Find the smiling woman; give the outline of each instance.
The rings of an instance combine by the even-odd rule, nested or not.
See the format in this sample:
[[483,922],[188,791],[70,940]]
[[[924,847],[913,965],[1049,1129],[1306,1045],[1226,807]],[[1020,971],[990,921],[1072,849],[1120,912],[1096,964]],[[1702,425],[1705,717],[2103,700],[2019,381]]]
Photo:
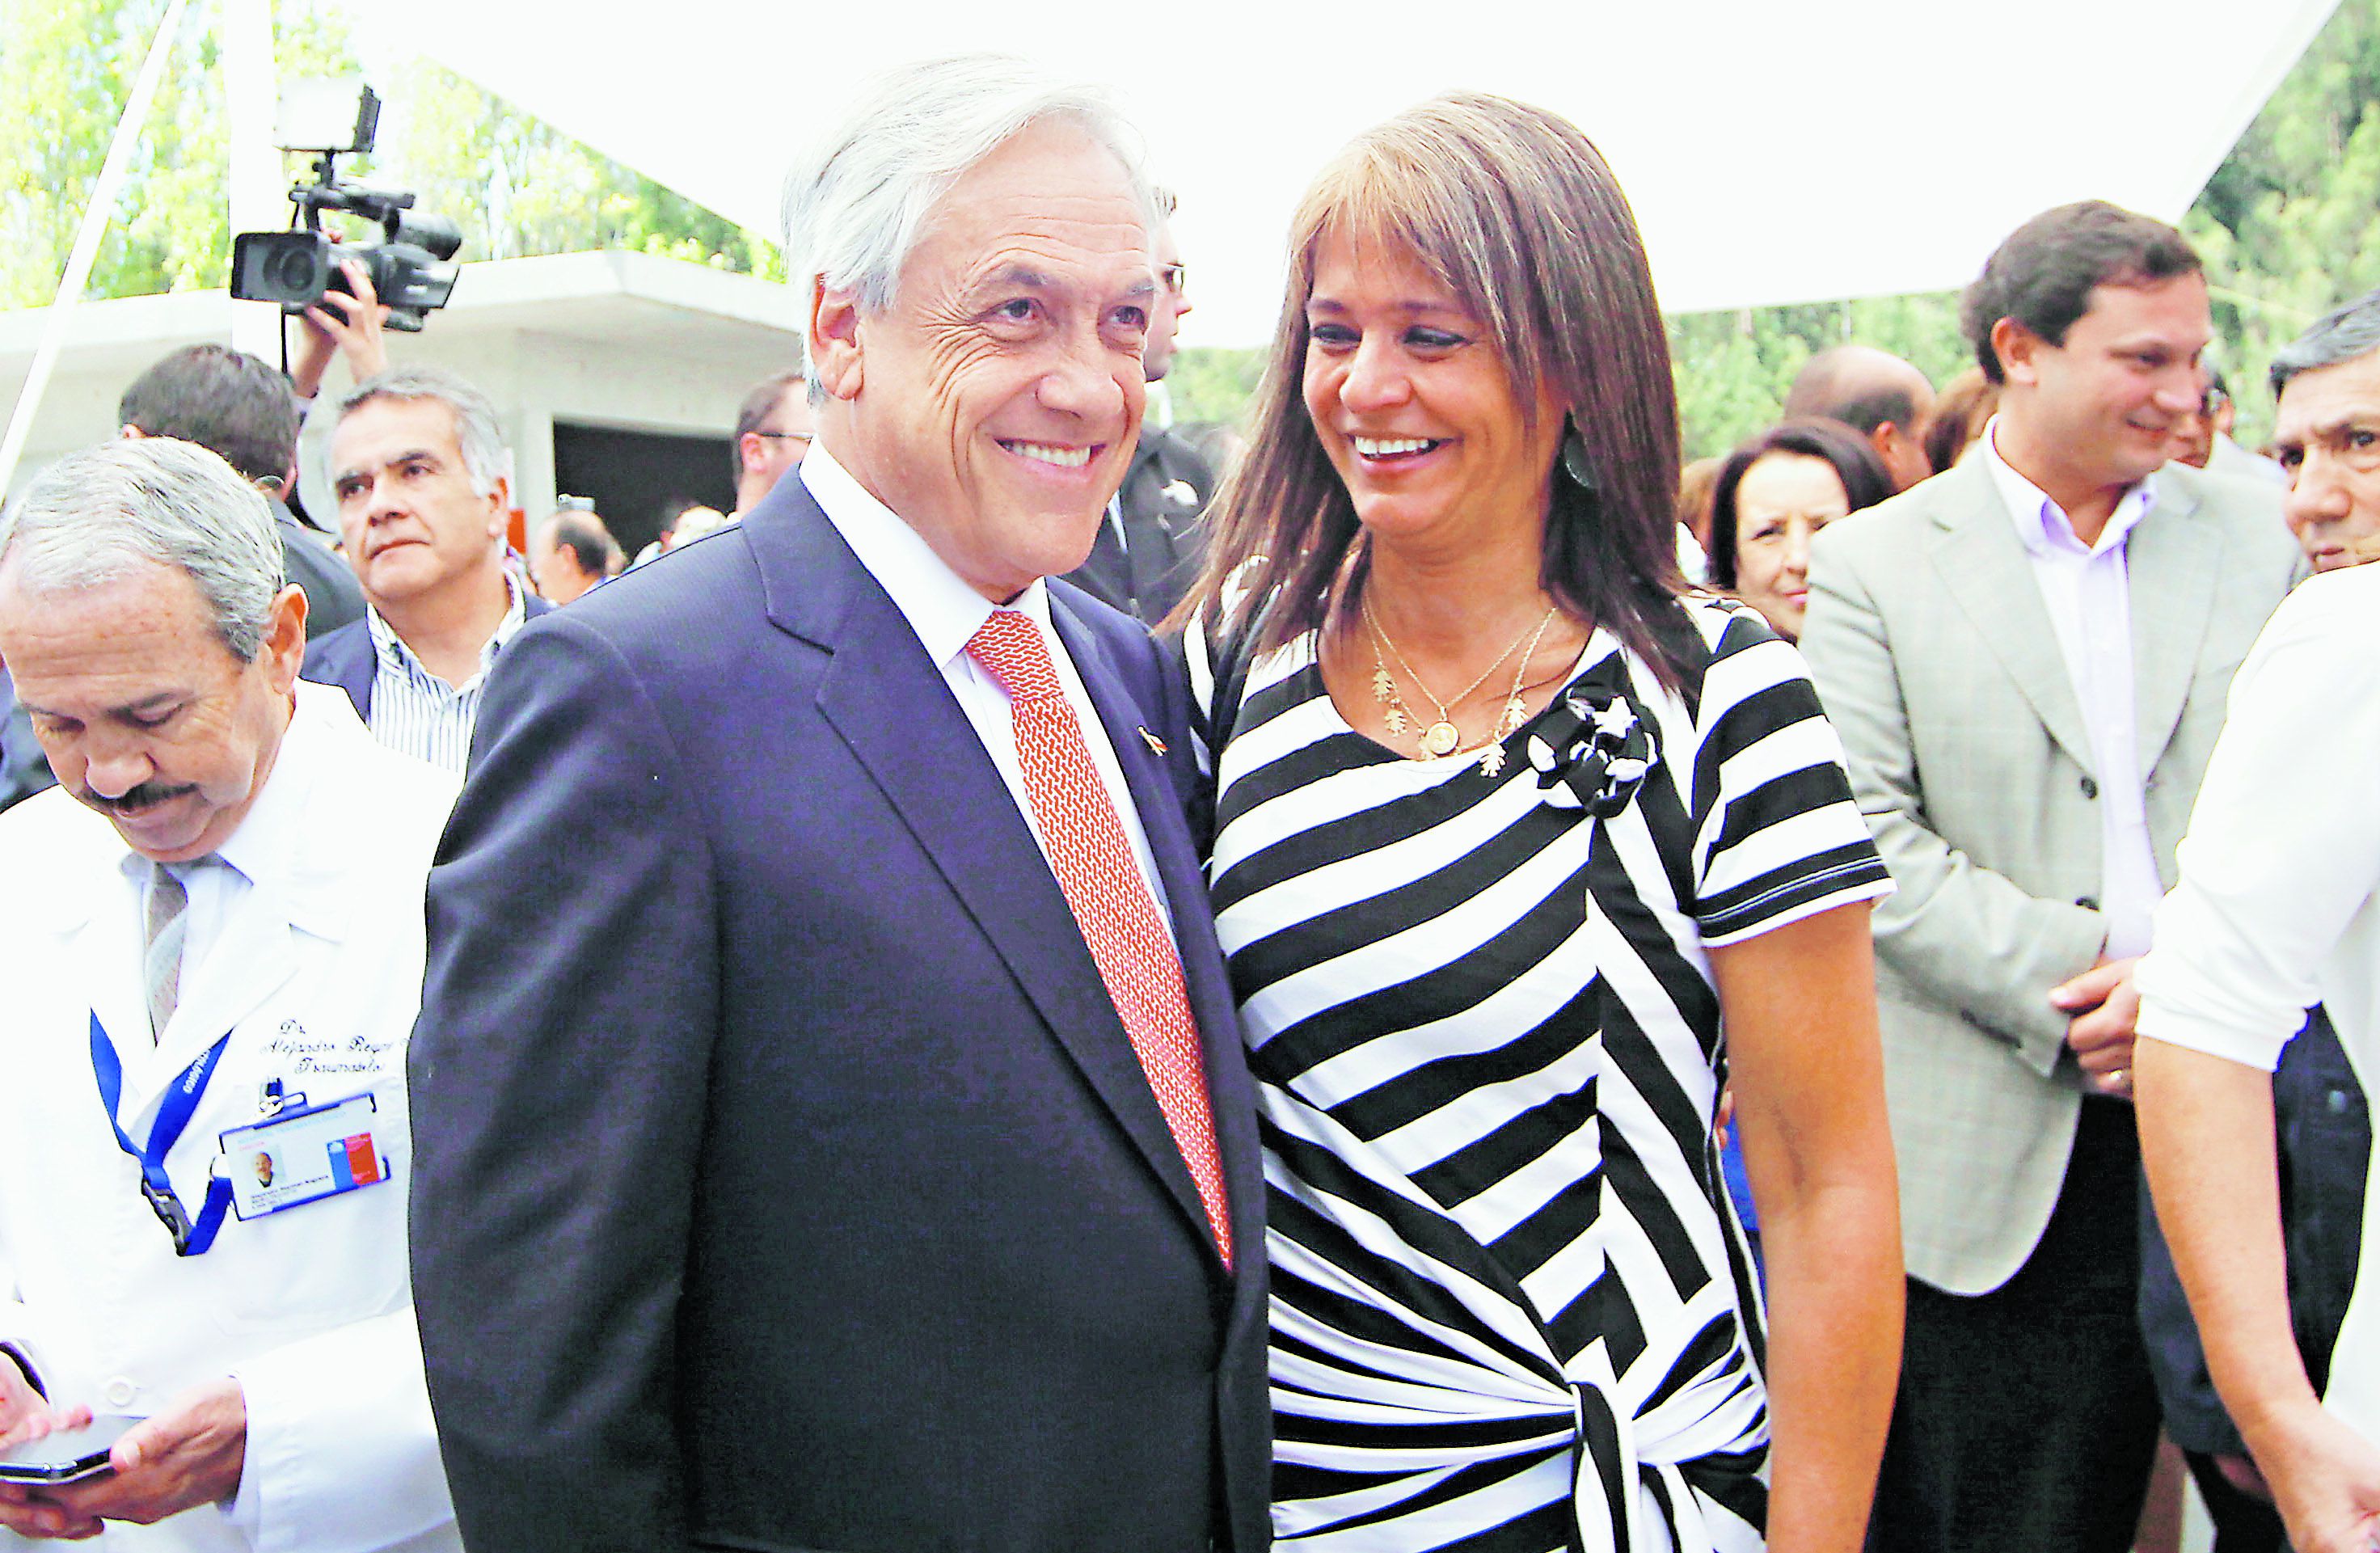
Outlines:
[[[1472,1550],[1842,1548],[1857,1545],[1881,1442],[1899,1339],[1897,1234],[1868,957],[1865,903],[1890,888],[1852,801],[1832,735],[1793,654],[1742,606],[1684,592],[1672,552],[1677,423],[1658,311],[1628,206],[1595,149],[1565,121],[1500,98],[1439,98],[1364,135],[1321,175],[1293,227],[1292,280],[1247,459],[1223,491],[1211,570],[1185,609],[1192,697],[1212,761],[1210,885],[1270,1148],[1276,1539],[1283,1546]],[[1769,1344],[1713,1145],[1718,1096],[1730,1072],[1767,1238],[1778,1326]]]

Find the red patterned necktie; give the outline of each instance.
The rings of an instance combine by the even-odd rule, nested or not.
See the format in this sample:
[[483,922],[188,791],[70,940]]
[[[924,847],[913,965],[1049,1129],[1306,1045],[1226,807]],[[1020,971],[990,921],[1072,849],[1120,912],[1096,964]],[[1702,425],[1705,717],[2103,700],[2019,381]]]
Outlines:
[[966,646],[969,654],[1007,690],[1025,785],[1051,866],[1199,1193],[1227,1268],[1233,1258],[1229,1212],[1196,1022],[1187,1002],[1180,962],[1136,862],[1108,789],[1099,774],[1037,625],[1018,611],[996,609]]

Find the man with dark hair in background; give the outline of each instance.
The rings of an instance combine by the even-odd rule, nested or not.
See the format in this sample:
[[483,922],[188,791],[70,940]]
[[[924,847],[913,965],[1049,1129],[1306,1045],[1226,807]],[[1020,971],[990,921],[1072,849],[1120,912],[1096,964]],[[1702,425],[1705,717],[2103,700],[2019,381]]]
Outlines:
[[[1108,604],[1153,625],[1167,617],[1196,579],[1205,556],[1204,514],[1216,484],[1216,473],[1187,440],[1167,428],[1145,421],[1135,455],[1087,561],[1064,578]],[[1142,353],[1144,379],[1156,384],[1169,373],[1177,350],[1179,320],[1193,309],[1186,294],[1186,271],[1171,227],[1176,197],[1161,188],[1157,191],[1159,219],[1150,235],[1160,282]]]
[[130,437],[169,436],[210,448],[262,491],[273,504],[289,579],[302,588],[308,599],[307,630],[310,640],[362,618],[364,600],[354,575],[321,535],[299,521],[285,502],[295,489],[300,418],[289,381],[259,358],[222,345],[200,344],[173,352],[156,362],[128,387],[119,401],[120,435]]
[[1849,344],[1824,350],[1812,357],[1795,379],[1783,406],[1784,418],[1822,418],[1846,423],[1868,438],[1899,491],[1905,491],[1934,472],[1922,442],[1923,428],[1936,395],[1930,381],[1915,367],[1899,357],[1869,346]]
[[1912,491],[1829,526],[1815,543],[1803,655],[1847,751],[1854,789],[1900,891],[1876,913],[1879,1001],[1910,1282],[1902,1372],[1869,1542],[1895,1553],[2016,1549],[2119,1553],[2131,1546],[2155,1448],[2159,1414],[2136,1316],[2140,1176],[2130,1080],[2136,998],[2131,981],[2223,714],[2231,673],[2297,570],[2275,491],[2166,463],[2178,422],[2200,403],[2199,359],[2212,331],[2199,258],[2170,226],[2095,200],[2046,212],[2007,238],[1969,289],[1961,313],[1981,370],[2001,388],[2000,406],[1969,457]]
[[797,368],[772,374],[749,390],[738,412],[733,454],[736,514],[751,512],[787,470],[798,466],[810,444],[815,426],[804,371]]
[[528,562],[540,595],[556,606],[574,601],[622,570],[623,552],[600,516],[589,510],[566,509],[552,515],[531,537]]

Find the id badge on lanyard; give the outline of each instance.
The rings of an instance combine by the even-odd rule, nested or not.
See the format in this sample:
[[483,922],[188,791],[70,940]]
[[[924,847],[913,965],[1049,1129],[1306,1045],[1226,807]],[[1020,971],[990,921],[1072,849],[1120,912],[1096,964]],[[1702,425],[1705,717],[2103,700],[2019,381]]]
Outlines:
[[232,1204],[232,1183],[212,1173],[198,1218],[190,1218],[166,1172],[165,1159],[188,1127],[230,1041],[228,1033],[180,1073],[165,1092],[145,1145],[136,1145],[118,1119],[122,1085],[122,1065],[95,1012],[91,1013],[89,1029],[91,1059],[100,1098],[123,1151],[139,1163],[143,1197],[172,1236],[177,1256],[202,1256],[212,1245]]
[[393,1177],[376,1138],[376,1098],[369,1092],[342,1100],[285,1111],[269,1119],[222,1132],[216,1172],[230,1183],[237,1215],[245,1221],[380,1183]]
[[172,1236],[177,1256],[204,1256],[234,1208],[244,1221],[386,1182],[393,1173],[377,1140],[377,1102],[370,1092],[318,1106],[305,1106],[218,1134],[220,1152],[212,1162],[205,1195],[195,1219],[188,1213],[165,1169],[166,1157],[187,1130],[232,1038],[228,1033],[182,1072],[167,1088],[144,1146],[136,1144],[118,1120],[122,1084],[121,1062],[94,1012],[90,1020],[91,1051],[99,1095],[122,1149],[140,1165],[142,1195]]

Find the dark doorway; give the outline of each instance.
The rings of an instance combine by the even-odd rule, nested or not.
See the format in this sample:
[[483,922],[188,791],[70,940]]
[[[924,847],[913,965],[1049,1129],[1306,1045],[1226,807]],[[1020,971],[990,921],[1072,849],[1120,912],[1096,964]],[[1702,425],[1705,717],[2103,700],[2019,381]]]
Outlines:
[[[629,558],[656,539],[664,517],[691,502],[712,506],[724,513],[734,509],[734,483],[730,469],[731,438],[647,432],[556,421],[552,429],[556,494],[589,497]],[[529,514],[532,527],[548,515]]]

